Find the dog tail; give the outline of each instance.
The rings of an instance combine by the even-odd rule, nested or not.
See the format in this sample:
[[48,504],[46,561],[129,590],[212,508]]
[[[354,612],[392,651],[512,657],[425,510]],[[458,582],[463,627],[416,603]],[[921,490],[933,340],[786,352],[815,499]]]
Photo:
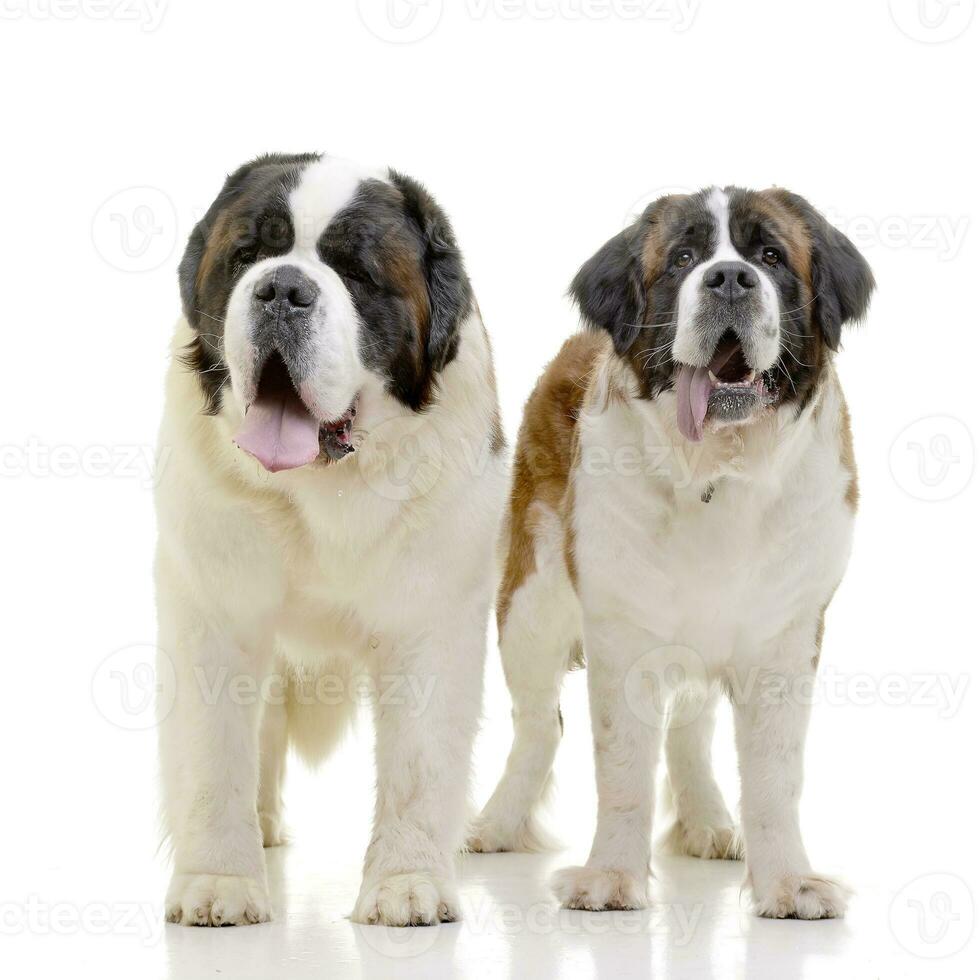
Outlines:
[[316,670],[308,668],[290,671],[286,694],[287,728],[289,743],[304,762],[311,767],[319,765],[340,743],[349,731],[357,710],[356,700],[351,693],[350,672],[346,665],[333,664]]

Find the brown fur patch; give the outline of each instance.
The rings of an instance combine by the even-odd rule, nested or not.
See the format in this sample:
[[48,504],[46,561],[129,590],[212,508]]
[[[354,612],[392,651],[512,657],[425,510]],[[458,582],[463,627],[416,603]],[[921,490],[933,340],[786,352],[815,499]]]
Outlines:
[[853,512],[857,511],[860,493],[856,460],[853,443],[850,413],[846,403],[841,395],[841,405],[839,435],[840,441],[840,462],[851,476],[845,493],[845,501]]
[[405,299],[412,312],[412,319],[416,327],[417,341],[415,348],[416,366],[420,371],[425,362],[431,329],[431,309],[428,290],[417,256],[400,234],[393,229],[380,240],[377,247],[379,265],[384,268],[389,286]]
[[[546,369],[527,402],[516,448],[507,532],[507,552],[497,606],[498,629],[503,629],[514,593],[535,569],[535,543],[532,506],[540,502],[557,514],[567,516],[569,481],[577,446],[574,430],[598,356],[608,345],[608,338],[600,334],[580,333],[569,339]],[[574,576],[574,538],[567,535],[570,522],[566,519],[565,555],[570,574]]]
[[229,211],[223,211],[218,216],[213,228],[208,236],[197,272],[196,281],[197,290],[203,292],[204,287],[218,261],[233,247],[236,233],[233,227],[233,222]]
[[811,265],[812,247],[811,237],[803,218],[790,206],[786,190],[775,188],[769,190],[750,193],[750,200],[759,213],[770,220],[778,229],[787,248],[789,263],[806,285],[812,297],[812,269]]
[[663,272],[667,243],[668,231],[675,215],[683,208],[686,199],[679,195],[671,195],[660,199],[655,208],[647,215],[647,228],[643,244],[642,257],[644,276],[644,288],[649,289],[655,279]]

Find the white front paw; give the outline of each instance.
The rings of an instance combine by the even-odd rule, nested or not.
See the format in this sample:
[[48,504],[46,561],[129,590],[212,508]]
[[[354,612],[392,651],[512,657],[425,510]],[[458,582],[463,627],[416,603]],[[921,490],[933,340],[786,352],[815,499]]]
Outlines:
[[410,872],[364,881],[352,916],[353,921],[370,925],[401,926],[421,926],[455,921],[460,917],[455,891],[449,881],[427,872]]
[[758,889],[754,888],[756,915],[772,918],[816,919],[835,918],[845,915],[850,890],[839,882],[814,874],[799,875],[790,874],[769,881]]
[[265,886],[251,877],[197,874],[174,874],[169,888],[165,904],[167,921],[188,926],[221,926],[244,925],[271,921],[271,907]]
[[608,869],[585,867],[569,867],[556,872],[552,878],[552,888],[563,906],[567,908],[596,911],[642,909],[648,906],[646,879],[641,880],[630,872],[622,869]]

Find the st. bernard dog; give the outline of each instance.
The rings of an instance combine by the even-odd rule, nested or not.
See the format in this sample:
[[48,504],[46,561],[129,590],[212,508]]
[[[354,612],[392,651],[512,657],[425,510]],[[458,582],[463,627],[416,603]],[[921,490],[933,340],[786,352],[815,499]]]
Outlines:
[[462,841],[471,746],[479,716],[487,621],[492,600],[494,541],[507,490],[490,347],[449,222],[422,186],[399,173],[315,155],[261,157],[234,173],[191,236],[178,273],[184,314],[177,327],[160,441],[168,451],[158,490],[159,544],[156,568],[161,656],[176,678],[176,701],[160,722],[165,821],[173,846],[175,871],[166,901],[167,919],[192,926],[265,922],[271,913],[262,848],[282,840],[282,780],[288,744],[313,763],[335,746],[367,690],[375,694],[377,811],[353,918],[360,923],[424,925],[457,917],[452,860]]
[[[515,740],[502,780],[472,831],[470,847],[482,851],[536,849],[543,841],[535,810],[546,787],[562,727],[558,701],[563,674],[586,654],[598,793],[597,829],[588,863],[558,872],[553,883],[561,902],[572,908],[603,910],[646,906],[655,767],[663,744],[671,824],[664,837],[679,852],[704,858],[742,857],[759,915],[823,919],[843,914],[845,889],[812,870],[801,837],[798,812],[808,708],[797,681],[811,678],[818,661],[826,609],[846,569],[858,492],[848,413],[833,363],[843,325],[864,315],[874,285],[871,270],[852,244],[800,197],[787,191],[717,188],[659,199],[584,265],[571,287],[589,330],[568,340],[529,398],[517,447],[506,537],[507,558],[497,608],[504,668],[513,700]],[[709,768],[714,706],[721,689],[733,702],[742,784],[740,836]]]

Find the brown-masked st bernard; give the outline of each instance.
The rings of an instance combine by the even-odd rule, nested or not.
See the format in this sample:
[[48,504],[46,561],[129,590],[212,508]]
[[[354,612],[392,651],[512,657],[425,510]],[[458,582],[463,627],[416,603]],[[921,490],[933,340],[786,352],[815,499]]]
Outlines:
[[[518,443],[505,541],[506,561],[497,608],[504,668],[514,703],[515,740],[502,780],[473,829],[469,846],[482,851],[535,849],[543,843],[535,812],[549,779],[562,724],[558,703],[563,674],[586,654],[599,800],[594,846],[585,865],[557,872],[553,887],[568,907],[599,910],[646,906],[655,770],[662,747],[666,763],[664,840],[679,852],[704,858],[745,857],[755,908],[764,917],[838,917],[847,905],[844,887],[813,871],[802,841],[798,814],[808,707],[799,687],[817,668],[826,609],[846,569],[858,492],[848,413],[833,364],[843,325],[864,315],[874,285],[870,269],[851,243],[801,198],[789,192],[712,188],[693,195],[662,197],[584,265],[571,287],[589,330],[570,339],[545,372],[528,402]],[[722,690],[733,702],[742,787],[740,834],[710,771],[714,705]]]
[[166,449],[157,498],[159,529],[157,572],[161,656],[176,676],[175,703],[160,721],[164,809],[176,867],[165,906],[169,920],[191,925],[241,925],[270,919],[263,847],[281,843],[281,787],[288,744],[313,763],[337,744],[367,686],[375,696],[377,795],[375,821],[353,918],[360,923],[424,925],[456,918],[452,859],[462,840],[470,751],[480,708],[486,629],[493,589],[493,547],[507,485],[490,348],[451,228],[442,212],[421,185],[399,173],[314,155],[263,157],[234,172],[191,237],[179,271],[183,314],[177,328],[160,440]]

